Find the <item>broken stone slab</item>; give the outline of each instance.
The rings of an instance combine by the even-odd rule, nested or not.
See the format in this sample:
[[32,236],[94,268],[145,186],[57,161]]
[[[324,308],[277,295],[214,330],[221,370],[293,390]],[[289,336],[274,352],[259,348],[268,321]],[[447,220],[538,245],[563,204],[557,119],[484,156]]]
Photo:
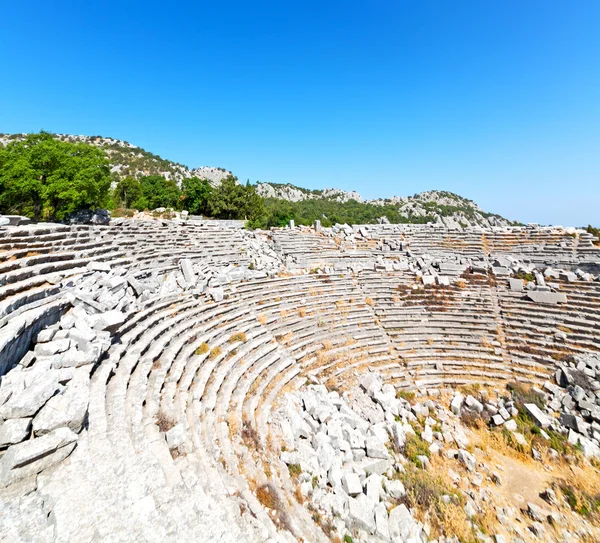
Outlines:
[[375,503],[370,500],[366,495],[361,494],[356,498],[348,497],[348,515],[352,526],[358,529],[364,530],[370,534],[374,533],[376,528],[375,519]]
[[549,292],[535,290],[527,292],[526,296],[531,300],[536,303],[548,304],[567,303],[567,297],[565,293]]
[[480,413],[482,412],[484,407],[482,403],[477,400],[477,399],[470,395],[468,395],[465,400],[465,404],[472,410],[474,410]]
[[121,325],[125,322],[126,316],[122,311],[112,310],[106,312],[89,316],[90,324],[93,329],[103,331],[107,331],[111,333],[115,333]]
[[194,271],[192,263],[190,259],[181,259],[180,262],[180,267],[188,287],[194,285],[196,282],[196,275]]
[[34,475],[63,460],[70,454],[75,446],[77,435],[68,428],[59,428],[50,433],[38,438],[31,439],[11,446],[0,460],[0,487],[4,487],[26,477]]
[[492,273],[497,277],[507,277],[509,276],[511,272],[509,268],[497,266],[493,266],[492,269]]
[[378,459],[385,459],[389,458],[389,453],[387,449],[384,444],[380,442],[378,438],[372,437],[368,437],[366,440],[366,448],[367,456],[371,458]]
[[367,475],[374,473],[381,475],[387,472],[387,471],[393,464],[391,459],[370,459],[366,458],[361,464],[362,469],[364,470]]
[[355,473],[345,473],[343,476],[341,481],[343,490],[350,496],[355,497],[362,493],[362,485],[359,476]]
[[[389,530],[392,541],[421,541],[420,534],[420,530],[406,505],[401,504],[389,511]],[[415,539],[410,539],[412,537]]]
[[100,343],[93,343],[84,350],[79,350],[71,349],[65,353],[54,358],[52,366],[57,369],[73,367],[74,368],[97,362],[105,351],[107,346]]
[[71,344],[71,340],[64,338],[66,339],[58,339],[54,340],[36,344],[34,351],[37,356],[52,356],[56,354],[62,353],[66,351],[70,348]]
[[389,540],[390,538],[389,526],[387,508],[386,510],[385,504],[382,502],[377,504],[374,511],[375,515],[376,534],[385,540]]
[[389,496],[395,499],[399,499],[403,497],[406,493],[405,487],[402,482],[396,479],[394,479],[386,482],[386,489]]
[[532,403],[527,403],[529,404],[524,404],[524,408],[533,419],[536,424],[541,428],[545,428],[549,427],[552,421],[551,421],[550,417],[543,412],[541,410],[538,406]]
[[523,280],[521,279],[513,278],[509,278],[509,286],[511,291],[518,292],[522,292],[523,290]]
[[456,394],[453,398],[451,402],[451,409],[454,414],[458,416],[460,415],[463,402],[463,396],[460,394]]
[[111,267],[108,263],[95,261],[90,261],[87,266],[87,269],[91,271],[109,272],[111,271]]
[[31,418],[19,418],[17,419],[10,419],[5,421],[0,426],[0,447],[5,447],[14,444],[19,443],[28,437],[31,424]]
[[224,291],[222,287],[214,287],[209,290],[209,295],[212,297],[213,301],[218,302],[222,301],[224,298]]
[[55,370],[50,370],[38,374],[26,388],[20,392],[11,395],[6,403],[0,407],[0,418],[5,419],[12,419],[28,417],[35,415],[39,410],[59,389],[59,373]]
[[63,427],[67,427],[75,432],[79,432],[82,428],[87,413],[89,401],[89,388],[90,382],[88,372],[83,370],[77,370],[77,374],[69,382],[63,392],[52,397],[42,408],[33,420],[33,427],[34,435],[38,436],[48,433],[57,428]]
[[463,463],[469,472],[473,472],[475,471],[477,464],[476,458],[471,453],[461,448],[458,452],[458,457],[459,461]]
[[165,433],[165,438],[170,449],[176,448],[185,442],[186,434],[185,428],[183,424],[179,423]]
[[504,425],[506,429],[513,432],[517,430],[517,423],[514,419],[510,419],[506,421]]

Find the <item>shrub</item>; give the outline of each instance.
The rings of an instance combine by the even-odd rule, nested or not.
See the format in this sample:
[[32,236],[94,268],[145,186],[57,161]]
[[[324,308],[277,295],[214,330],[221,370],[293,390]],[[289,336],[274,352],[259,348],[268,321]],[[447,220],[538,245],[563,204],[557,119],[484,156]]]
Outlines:
[[519,272],[515,274],[514,273],[515,278],[530,282],[536,281],[535,280],[535,276],[531,273]]
[[247,338],[246,334],[243,332],[239,332],[230,336],[229,341],[230,343],[235,342],[246,342]]
[[404,448],[405,455],[409,460],[415,464],[419,463],[418,456],[425,456],[428,458],[430,457],[429,444],[418,435],[416,434],[412,434],[407,436]]
[[592,492],[573,481],[569,482],[561,480],[558,485],[571,509],[580,515],[588,518],[596,524],[600,521],[600,491]]
[[158,426],[160,431],[163,433],[167,432],[173,428],[177,424],[171,418],[167,416],[164,412],[160,411],[157,416],[156,423]]
[[290,476],[294,478],[300,476],[300,475],[302,471],[301,466],[298,464],[288,464],[288,469]]
[[204,342],[196,349],[195,354],[197,355],[201,355],[206,353],[210,351],[208,344],[205,342]]
[[220,347],[218,346],[216,346],[211,349],[209,354],[209,358],[212,359],[216,358],[222,354],[222,351]]
[[241,436],[247,447],[257,450],[261,448],[260,440],[259,436],[257,432],[250,422],[246,420],[243,424]]
[[522,412],[524,404],[529,403],[533,403],[543,410],[545,407],[545,403],[543,397],[538,393],[533,390],[531,386],[516,382],[507,383],[507,387],[511,392],[517,408]]
[[397,399],[403,399],[409,402],[412,402],[415,398],[415,394],[413,391],[397,390],[396,395]]
[[292,534],[292,525],[284,503],[281,499],[275,487],[273,487],[270,483],[266,483],[257,488],[256,493],[257,498],[262,505],[268,509],[276,511],[277,516],[274,520],[279,527],[288,530]]

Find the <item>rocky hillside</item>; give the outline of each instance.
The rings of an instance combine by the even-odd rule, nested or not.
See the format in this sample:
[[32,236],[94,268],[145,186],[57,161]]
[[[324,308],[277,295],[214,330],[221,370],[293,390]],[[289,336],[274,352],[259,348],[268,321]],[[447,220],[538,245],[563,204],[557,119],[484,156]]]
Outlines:
[[[472,201],[452,193],[433,190],[407,197],[397,196],[386,199],[365,200],[358,192],[331,188],[320,190],[311,190],[288,184],[264,183],[258,182],[257,193],[265,198],[277,199],[295,203],[305,202],[309,200],[340,204],[355,202],[369,206],[381,206],[381,220],[385,221],[390,209],[396,217],[396,221],[417,222],[432,222],[450,227],[488,226],[502,226],[516,224],[498,215],[485,212]],[[223,168],[203,166],[196,169],[165,159],[128,142],[109,137],[56,134],[56,138],[73,143],[80,142],[96,146],[104,150],[111,167],[111,171],[116,181],[128,176],[139,177],[150,175],[160,175],[168,179],[174,179],[179,185],[185,178],[196,177],[209,180],[213,186],[218,186],[223,179],[233,173]],[[0,134],[0,146],[22,138],[26,134]]]
[[[117,180],[131,175],[137,178],[149,175],[160,175],[168,179],[174,179],[180,184],[183,180],[194,176],[207,179],[214,185],[218,185],[222,179],[233,174],[223,168],[203,166],[196,169],[191,169],[186,166],[163,158],[128,142],[121,140],[99,136],[84,136],[78,135],[56,134],[56,138],[73,143],[80,142],[96,146],[104,150],[111,166],[111,171]],[[0,134],[0,146],[22,138],[26,134]]]
[[400,215],[408,219],[415,219],[427,217],[434,222],[449,227],[488,226],[502,226],[517,224],[496,214],[487,213],[472,201],[450,192],[433,190],[406,197],[399,196],[383,199],[365,200],[357,191],[346,191],[338,189],[309,190],[289,184],[258,183],[257,191],[262,197],[280,199],[292,202],[299,202],[309,200],[330,200],[341,203],[345,203],[353,200],[360,203],[374,205],[383,207],[390,206],[396,207]]

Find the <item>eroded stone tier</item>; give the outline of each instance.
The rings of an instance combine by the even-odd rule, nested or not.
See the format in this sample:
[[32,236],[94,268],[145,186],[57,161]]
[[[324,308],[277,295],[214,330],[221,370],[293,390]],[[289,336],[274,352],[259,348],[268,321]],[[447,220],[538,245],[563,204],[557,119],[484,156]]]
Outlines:
[[[325,385],[331,390],[348,391],[367,375],[376,373],[392,395],[399,390],[430,390],[471,383],[525,382],[543,384],[570,355],[600,352],[600,248],[592,235],[573,229],[535,227],[453,230],[430,226],[386,225],[321,229],[300,228],[253,232],[216,223],[117,220],[106,226],[71,226],[44,224],[0,227],[0,541],[15,541],[329,541],[322,528],[295,497],[285,463],[267,452],[278,448],[270,431],[273,414],[290,392],[301,393],[310,385]],[[270,509],[263,489],[273,493]]]

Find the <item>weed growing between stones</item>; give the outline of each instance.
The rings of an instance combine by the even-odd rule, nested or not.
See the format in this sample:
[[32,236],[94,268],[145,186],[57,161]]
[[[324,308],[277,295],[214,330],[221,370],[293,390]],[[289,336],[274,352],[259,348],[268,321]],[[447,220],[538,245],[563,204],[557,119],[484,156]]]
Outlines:
[[205,342],[204,342],[196,349],[195,354],[198,355],[206,354],[210,350],[209,345]]
[[247,337],[245,333],[243,332],[237,332],[239,333],[232,334],[229,339],[230,344],[231,343],[237,342],[241,342],[243,343],[247,341]]
[[218,346],[214,346],[210,351],[209,355],[209,359],[214,359],[221,355],[222,353],[222,351],[220,347]]

